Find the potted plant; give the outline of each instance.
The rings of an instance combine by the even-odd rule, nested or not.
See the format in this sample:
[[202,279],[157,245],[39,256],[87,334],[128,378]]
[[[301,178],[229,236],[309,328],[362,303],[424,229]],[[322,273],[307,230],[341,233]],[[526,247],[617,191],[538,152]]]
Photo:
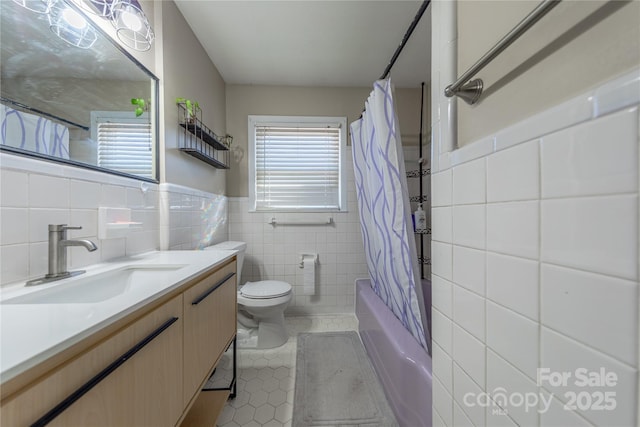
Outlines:
[[198,111],[202,111],[201,110],[197,101],[193,101],[185,98],[176,98],[176,104],[184,104],[187,114],[187,118],[186,116],[187,121],[192,122],[196,116]]
[[136,117],[138,117],[142,115],[145,111],[148,111],[148,105],[143,98],[132,98],[131,100],[131,104],[136,106],[135,111],[134,109]]

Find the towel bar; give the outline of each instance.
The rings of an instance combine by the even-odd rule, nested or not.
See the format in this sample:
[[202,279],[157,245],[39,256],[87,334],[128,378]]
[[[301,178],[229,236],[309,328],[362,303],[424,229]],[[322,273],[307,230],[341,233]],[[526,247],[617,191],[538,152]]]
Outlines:
[[544,0],[529,14],[483,56],[461,76],[453,83],[445,88],[444,93],[446,97],[458,96],[470,105],[475,104],[481,96],[483,91],[483,83],[482,79],[469,80],[474,76],[494,59],[503,51],[514,42],[553,8],[558,5],[561,0]]
[[329,225],[334,223],[333,218],[329,216],[326,221],[277,221],[275,217],[273,217],[266,223],[273,226],[280,225],[299,225],[297,226],[304,225]]

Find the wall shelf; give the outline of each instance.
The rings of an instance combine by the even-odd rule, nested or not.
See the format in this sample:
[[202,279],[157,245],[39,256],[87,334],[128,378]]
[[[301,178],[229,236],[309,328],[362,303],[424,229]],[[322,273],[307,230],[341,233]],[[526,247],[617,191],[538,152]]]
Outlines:
[[179,150],[196,158],[218,169],[230,169],[230,157],[229,148],[222,141],[224,139],[217,135],[209,128],[203,124],[201,117],[190,115],[184,103],[178,103],[178,109],[179,125],[184,131],[179,142]]
[[430,169],[422,169],[418,170],[406,171],[406,177],[409,178],[416,178],[424,176],[430,175]]
[[428,200],[428,196],[423,195],[421,196],[411,196],[410,198],[410,202],[421,203],[427,202]]

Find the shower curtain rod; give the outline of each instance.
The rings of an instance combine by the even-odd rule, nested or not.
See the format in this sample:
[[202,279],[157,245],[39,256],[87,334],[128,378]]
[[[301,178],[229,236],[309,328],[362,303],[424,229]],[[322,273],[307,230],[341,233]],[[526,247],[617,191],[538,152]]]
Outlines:
[[[400,44],[394,53],[389,63],[381,76],[379,80],[385,79],[389,74],[397,59],[408,41],[427,8],[431,2],[431,0],[425,0],[421,5],[418,11],[409,27],[406,32]],[[366,107],[362,112],[359,118],[361,119],[363,115],[366,110]]]
[[4,97],[0,97],[0,103],[9,104],[14,107],[16,107],[36,114],[42,116],[46,117],[55,121],[69,125],[88,131],[90,130],[90,128],[74,122],[65,119],[49,113],[45,112],[13,100]]
[[385,79],[388,75],[394,65],[396,61],[409,39],[431,1],[429,0],[425,0],[418,11],[403,38],[401,43],[396,50],[391,59],[385,70],[379,80]]

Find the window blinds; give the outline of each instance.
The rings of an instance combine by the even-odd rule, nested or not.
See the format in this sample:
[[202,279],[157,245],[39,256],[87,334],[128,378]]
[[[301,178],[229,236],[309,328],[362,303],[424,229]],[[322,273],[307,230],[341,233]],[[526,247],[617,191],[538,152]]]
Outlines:
[[255,125],[255,210],[296,210],[305,211],[340,210],[340,129],[337,125],[317,127],[269,126]]
[[110,121],[97,122],[98,156],[98,166],[151,179],[154,178],[153,169],[153,161],[151,124],[145,121],[131,122],[127,123]]

